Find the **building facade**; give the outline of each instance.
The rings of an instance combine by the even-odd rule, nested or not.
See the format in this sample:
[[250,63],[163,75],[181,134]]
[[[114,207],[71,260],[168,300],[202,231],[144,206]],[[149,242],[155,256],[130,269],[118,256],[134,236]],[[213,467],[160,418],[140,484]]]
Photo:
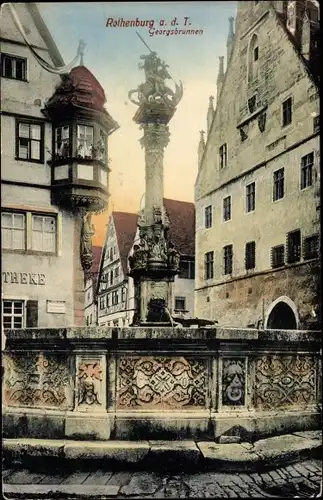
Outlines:
[[20,3],[14,7],[31,45],[27,45],[24,38],[14,22],[6,5],[2,7],[1,26],[1,108],[2,212],[1,216],[2,250],[3,328],[42,327],[58,327],[84,324],[84,272],[91,264],[89,245],[92,233],[89,214],[106,208],[108,195],[108,177],[107,154],[99,158],[94,149],[94,140],[104,129],[106,136],[116,128],[116,124],[103,108],[105,100],[104,91],[89,70],[83,66],[76,67],[62,77],[45,70],[32,55],[31,48],[53,67],[64,66],[64,62],[35,4]]
[[198,154],[199,168],[195,188],[196,216],[196,260],[197,264],[195,305],[197,315],[218,321],[220,325],[233,327],[262,326],[266,328],[310,328],[316,325],[320,316],[318,279],[319,233],[319,184],[320,172],[319,107],[317,60],[318,45],[319,9],[317,2],[254,1],[238,3],[235,32],[231,18],[227,47],[227,67],[224,73],[224,57],[220,57],[220,68],[217,83],[217,100],[214,111],[211,97],[207,117],[207,137],[201,136]]
[[[106,239],[101,258],[97,294],[98,324],[109,326],[129,326],[132,322],[134,311],[134,290],[133,279],[127,276],[129,271],[128,258],[133,252],[133,247],[140,240],[137,226],[138,218],[137,214],[121,212],[112,212],[108,225]],[[175,281],[173,285],[173,307],[174,315],[186,318],[194,316],[194,280],[195,266],[194,255],[195,209],[193,203],[164,199],[164,204],[170,225],[169,234],[171,240],[181,255],[179,275],[175,277]]]
[[98,280],[99,269],[100,261],[101,257],[102,247],[96,246],[92,246],[93,260],[92,265],[89,270],[85,272],[85,301],[84,305],[85,315],[85,322],[87,326],[97,325],[97,311],[96,292]]

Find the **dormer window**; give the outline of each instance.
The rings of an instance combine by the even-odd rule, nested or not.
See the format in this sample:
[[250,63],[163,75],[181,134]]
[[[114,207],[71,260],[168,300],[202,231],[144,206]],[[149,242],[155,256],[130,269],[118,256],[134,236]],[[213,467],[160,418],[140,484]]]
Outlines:
[[250,41],[248,55],[248,82],[252,82],[253,81],[257,78],[258,72],[258,65],[259,53],[258,38],[256,34],[254,34],[251,39]]

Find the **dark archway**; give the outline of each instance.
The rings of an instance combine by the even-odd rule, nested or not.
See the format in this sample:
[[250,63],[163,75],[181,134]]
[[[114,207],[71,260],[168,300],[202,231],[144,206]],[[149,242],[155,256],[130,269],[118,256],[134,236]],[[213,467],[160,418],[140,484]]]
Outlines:
[[272,310],[268,318],[267,325],[267,329],[273,329],[292,330],[297,329],[297,320],[293,311],[287,303],[283,302],[278,302]]

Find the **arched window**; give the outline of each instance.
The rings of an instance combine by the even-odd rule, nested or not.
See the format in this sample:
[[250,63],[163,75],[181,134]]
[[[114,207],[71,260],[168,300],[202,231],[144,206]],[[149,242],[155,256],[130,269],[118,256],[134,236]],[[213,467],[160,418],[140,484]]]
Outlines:
[[251,82],[257,77],[258,69],[259,50],[258,43],[258,38],[256,34],[254,34],[251,39],[249,44],[248,59],[248,81]]

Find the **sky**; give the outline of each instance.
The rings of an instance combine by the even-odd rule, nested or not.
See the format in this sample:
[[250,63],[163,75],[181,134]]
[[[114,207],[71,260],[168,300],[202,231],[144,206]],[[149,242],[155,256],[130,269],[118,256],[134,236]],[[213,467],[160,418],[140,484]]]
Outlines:
[[[149,52],[136,34],[137,30],[147,44],[169,65],[169,72],[175,81],[182,81],[184,89],[183,97],[169,125],[171,136],[164,157],[164,197],[172,199],[194,202],[194,185],[197,173],[197,150],[200,136],[199,131],[206,129],[206,116],[210,94],[216,96],[216,82],[218,70],[219,56],[226,56],[226,42],[229,24],[228,18],[236,15],[236,2],[231,1],[191,2],[128,2],[38,3],[39,9],[65,62],[70,62],[75,56],[80,38],[85,41],[84,64],[96,77],[104,89],[107,101],[105,107],[121,127],[109,137],[108,153],[111,170],[109,181],[109,206],[107,211],[93,218],[95,229],[93,245],[103,245],[108,217],[112,210],[138,213],[144,191],[145,181],[144,151],[138,143],[142,133],[132,119],[138,107],[129,101],[128,92],[144,81],[144,72],[138,68],[140,56]],[[176,16],[177,29],[185,29],[185,17],[190,25],[189,29],[204,30],[202,35],[150,35],[148,27],[106,27],[107,19],[141,20],[154,21],[154,29],[167,29]],[[168,24],[160,28],[161,20]]]

